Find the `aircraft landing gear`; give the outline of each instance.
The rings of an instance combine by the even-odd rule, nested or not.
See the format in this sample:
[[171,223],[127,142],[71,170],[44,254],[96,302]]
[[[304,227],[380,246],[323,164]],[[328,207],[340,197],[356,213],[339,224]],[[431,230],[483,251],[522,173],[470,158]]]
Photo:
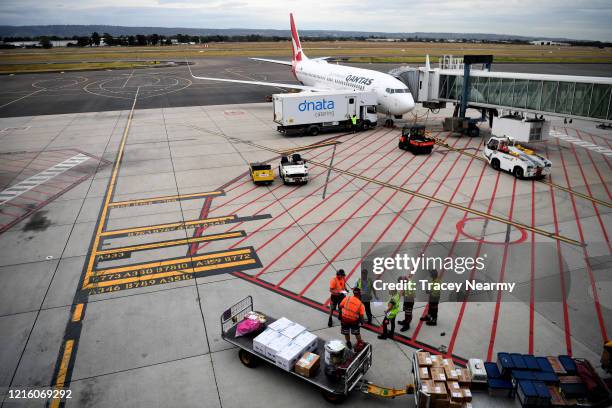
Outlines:
[[389,118],[385,120],[385,127],[390,128],[391,128],[394,126],[394,122],[393,119]]

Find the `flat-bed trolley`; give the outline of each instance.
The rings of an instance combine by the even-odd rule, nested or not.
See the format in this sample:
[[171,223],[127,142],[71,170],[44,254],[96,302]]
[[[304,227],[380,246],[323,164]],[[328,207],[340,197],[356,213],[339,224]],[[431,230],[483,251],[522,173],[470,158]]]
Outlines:
[[[352,390],[356,389],[360,390],[363,385],[368,383],[363,378],[372,364],[372,348],[370,344],[366,344],[362,350],[353,356],[352,360],[338,380],[332,380],[324,372],[323,363],[325,340],[318,338],[317,349],[313,352],[320,356],[321,366],[317,373],[310,377],[305,377],[292,370],[288,372],[300,379],[308,382],[320,389],[324,398],[328,401],[338,403],[345,399]],[[220,318],[223,339],[239,348],[238,357],[245,366],[252,368],[262,361],[275,365],[273,360],[255,351],[253,344],[254,335],[236,336],[237,323],[241,322],[247,313],[254,311],[252,297],[248,296],[224,311]],[[268,325],[277,320],[263,312],[256,312],[266,316]]]

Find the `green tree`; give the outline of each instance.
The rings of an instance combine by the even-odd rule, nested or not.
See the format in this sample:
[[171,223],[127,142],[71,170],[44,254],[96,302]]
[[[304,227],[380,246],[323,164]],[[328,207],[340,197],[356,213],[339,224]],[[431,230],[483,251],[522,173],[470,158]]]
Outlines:
[[92,44],[98,46],[100,45],[101,39],[100,35],[96,32],[93,32],[91,38]]
[[137,45],[140,46],[146,46],[147,44],[147,37],[144,35],[140,35],[140,34],[136,36]]
[[49,49],[53,47],[53,45],[49,37],[44,36],[40,38],[40,45],[45,49]]
[[78,37],[77,41],[77,45],[81,47],[90,46],[91,44],[91,38],[89,37]]
[[150,43],[155,46],[159,43],[160,39],[158,34],[152,34],[150,37]]
[[127,40],[129,46],[135,46],[136,44],[136,37],[132,35],[130,35]]
[[104,33],[102,37],[104,42],[107,46],[111,46],[116,45],[115,39],[114,39],[112,35],[108,33]]

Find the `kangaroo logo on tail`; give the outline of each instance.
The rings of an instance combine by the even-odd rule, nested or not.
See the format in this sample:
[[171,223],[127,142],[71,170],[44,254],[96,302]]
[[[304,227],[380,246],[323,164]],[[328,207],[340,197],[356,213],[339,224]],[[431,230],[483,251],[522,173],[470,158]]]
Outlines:
[[290,23],[292,43],[292,63],[291,70],[294,76],[297,79],[296,73],[297,65],[300,61],[307,59],[306,55],[303,53],[298,33],[297,31],[292,13],[290,13]]

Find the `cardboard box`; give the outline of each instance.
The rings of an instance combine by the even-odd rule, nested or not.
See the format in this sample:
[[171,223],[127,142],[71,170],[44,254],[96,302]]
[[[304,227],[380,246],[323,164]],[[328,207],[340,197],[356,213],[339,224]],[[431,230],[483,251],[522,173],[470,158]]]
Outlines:
[[420,367],[428,367],[432,366],[432,361],[430,353],[426,352],[418,352],[416,353],[417,357],[417,362]]
[[267,344],[266,349],[265,355],[272,360],[275,361],[276,355],[284,349],[290,344],[292,340],[280,334],[278,336],[269,343]]
[[460,368],[459,371],[459,375],[458,382],[463,386],[469,387],[471,383],[471,376],[469,370],[466,368]]
[[455,369],[453,365],[452,369],[451,366],[445,366],[444,369],[447,380],[458,381],[459,379],[460,370]]
[[301,346],[291,343],[285,347],[285,348],[276,354],[275,360],[275,364],[281,368],[287,371],[293,371],[295,365],[298,360],[303,354]]
[[458,402],[462,402],[463,400],[463,395],[460,389],[458,390],[453,390],[449,391],[449,394],[451,401]]
[[253,339],[253,345],[254,351],[262,355],[266,356],[266,348],[270,342],[281,335],[275,331],[271,329],[267,329]]
[[280,332],[293,323],[292,321],[284,317],[281,317],[281,318],[267,325],[267,328],[273,330],[277,332]]
[[451,359],[445,358],[443,359],[442,360],[442,364],[444,367],[448,367],[453,370],[455,369],[455,367],[454,363]]
[[431,401],[430,407],[433,408],[449,408],[451,407],[450,403],[451,403],[450,399],[446,398],[439,398],[441,399],[436,399]]
[[443,382],[434,381],[434,384],[432,390],[430,394],[434,399],[447,399],[448,397],[448,393],[446,388],[446,384],[447,383]]
[[469,403],[463,403],[462,408],[473,408],[471,403],[467,402]]
[[448,388],[449,392],[456,391],[460,391],[461,389],[461,388],[460,384],[456,381],[447,381],[446,383],[447,385],[447,390]]
[[419,367],[419,378],[422,380],[427,380],[431,379],[431,376],[428,367]]
[[462,387],[461,389],[463,396],[463,402],[471,402],[472,400],[472,394],[470,389],[468,388]]
[[317,341],[318,337],[310,332],[304,331],[294,338],[292,342],[301,346],[304,352],[310,351],[311,352],[316,352],[317,346],[318,345]]
[[432,355],[431,358],[432,363],[431,366],[434,367],[443,367],[442,360],[443,360],[441,356],[437,355]]
[[421,390],[426,393],[429,394],[430,394],[434,387],[434,383],[433,380],[422,380],[421,383]]
[[432,367],[430,370],[431,374],[431,378],[435,381],[439,381],[443,382],[446,381],[446,377],[445,373],[444,368],[440,367]]
[[305,352],[302,356],[295,364],[295,372],[305,377],[310,377],[314,376],[319,368],[320,364],[320,359],[319,355],[309,352]]
[[281,334],[291,339],[295,339],[295,338],[306,330],[307,329],[303,326],[296,323],[293,323],[280,331]]

